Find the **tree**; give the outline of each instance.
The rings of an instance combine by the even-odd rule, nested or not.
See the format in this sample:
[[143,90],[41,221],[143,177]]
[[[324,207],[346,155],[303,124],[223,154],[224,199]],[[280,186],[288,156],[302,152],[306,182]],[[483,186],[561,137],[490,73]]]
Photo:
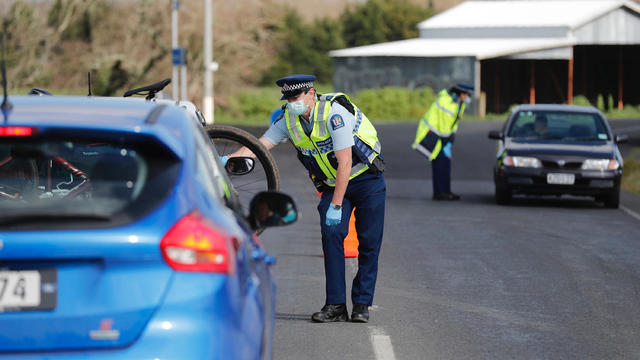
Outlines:
[[387,1],[383,0],[368,0],[366,3],[352,7],[347,8],[341,17],[344,25],[344,40],[349,47],[366,45],[383,42],[407,39],[418,36],[417,24],[433,15],[433,7],[426,8],[406,0]]
[[332,60],[327,54],[331,50],[344,47],[344,42],[342,38],[342,27],[339,21],[328,18],[317,19],[311,24],[304,24],[296,12],[289,10],[285,14],[281,26],[275,31],[280,34],[277,38],[276,62],[263,76],[261,83],[266,84],[272,84],[276,79],[294,73],[300,73],[313,74],[317,77],[319,82],[331,82],[332,70]]

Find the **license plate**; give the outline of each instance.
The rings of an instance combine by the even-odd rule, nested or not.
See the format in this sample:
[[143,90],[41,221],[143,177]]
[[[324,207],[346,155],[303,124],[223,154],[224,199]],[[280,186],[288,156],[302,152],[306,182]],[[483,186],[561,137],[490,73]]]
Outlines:
[[0,312],[21,311],[32,310],[51,309],[55,308],[57,300],[57,274],[55,269],[49,269],[45,270],[0,270]]
[[547,183],[550,184],[571,185],[573,185],[575,181],[575,175],[573,174],[555,173],[548,173],[547,176]]

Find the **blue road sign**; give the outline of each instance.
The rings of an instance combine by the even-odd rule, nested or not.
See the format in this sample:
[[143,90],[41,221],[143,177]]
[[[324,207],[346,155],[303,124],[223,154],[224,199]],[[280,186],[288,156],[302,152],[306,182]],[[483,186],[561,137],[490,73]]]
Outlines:
[[181,48],[173,48],[172,51],[172,64],[176,66],[186,65],[187,61],[187,49],[183,47],[179,47]]

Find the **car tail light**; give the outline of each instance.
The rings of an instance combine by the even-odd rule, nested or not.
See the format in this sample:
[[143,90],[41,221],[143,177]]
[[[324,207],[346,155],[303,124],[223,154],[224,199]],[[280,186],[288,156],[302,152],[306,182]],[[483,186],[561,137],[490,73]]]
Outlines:
[[235,251],[233,247],[234,239],[219,229],[197,212],[193,212],[178,221],[165,235],[160,244],[163,255],[169,266],[178,271],[207,272],[213,272],[227,274],[235,274]]
[[10,126],[6,127],[0,127],[0,136],[31,136],[35,131],[35,129],[29,127],[15,126]]

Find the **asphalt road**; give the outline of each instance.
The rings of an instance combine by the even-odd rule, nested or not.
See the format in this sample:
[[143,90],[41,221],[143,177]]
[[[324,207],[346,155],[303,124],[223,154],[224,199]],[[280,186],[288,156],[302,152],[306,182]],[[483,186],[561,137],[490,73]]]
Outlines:
[[[288,143],[273,150],[282,177],[282,190],[296,197],[301,214],[299,221],[291,226],[266,230],[261,237],[268,249],[278,260],[275,270],[278,282],[277,315],[273,350],[275,359],[606,359],[639,358],[640,349],[640,217],[634,217],[632,211],[606,209],[585,198],[516,199],[511,206],[494,205],[491,172],[496,144],[486,137],[488,130],[500,128],[501,122],[462,122],[454,147],[453,190],[462,196],[462,201],[444,203],[431,201],[431,171],[427,161],[410,148],[417,124],[377,125],[386,161],[387,200],[385,226],[376,294],[369,324],[342,323],[318,324],[310,323],[310,315],[324,305],[324,276],[316,193]],[[640,146],[640,121],[618,121],[613,123],[618,132],[628,132],[632,137],[623,154],[632,146]],[[357,267],[355,258],[346,261],[348,291]]]

